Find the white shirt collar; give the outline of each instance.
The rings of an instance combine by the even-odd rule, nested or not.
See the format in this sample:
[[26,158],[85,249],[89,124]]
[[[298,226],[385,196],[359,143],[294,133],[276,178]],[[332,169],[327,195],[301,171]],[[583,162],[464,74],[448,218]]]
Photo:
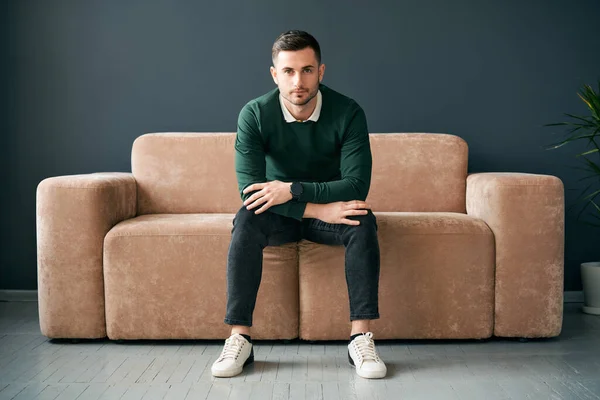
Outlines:
[[317,94],[317,103],[313,112],[309,118],[305,121],[299,121],[295,119],[285,105],[281,93],[279,95],[279,99],[282,111],[285,119],[287,123],[296,122],[305,122],[309,120],[316,122],[319,118],[321,110],[322,104],[322,97],[320,89]]

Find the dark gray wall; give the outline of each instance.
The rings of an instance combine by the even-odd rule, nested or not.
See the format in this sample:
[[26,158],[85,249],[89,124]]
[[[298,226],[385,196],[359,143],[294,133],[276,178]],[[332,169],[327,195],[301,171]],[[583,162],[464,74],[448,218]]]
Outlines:
[[[565,182],[567,206],[574,202],[578,188],[583,188],[573,155],[579,146],[546,152],[542,147],[557,138],[541,125],[563,119],[562,112],[583,113],[585,109],[575,94],[584,83],[594,83],[600,76],[600,3],[596,0],[507,1],[445,0],[407,1],[308,1],[294,3],[279,1],[124,1],[10,0],[2,3],[6,10],[6,51],[2,51],[2,113],[3,163],[8,174],[3,181],[2,209],[3,217],[0,289],[36,289],[35,189],[40,181],[50,176],[107,171],[131,171],[130,156],[132,141],[143,133],[161,131],[235,131],[237,114],[244,103],[274,87],[269,74],[271,42],[285,29],[304,29],[315,35],[322,47],[326,84],[356,99],[366,111],[371,132],[444,132],[462,136],[470,146],[470,171],[515,171],[558,175]],[[566,290],[580,290],[579,262],[600,259],[599,232],[577,223],[573,213],[566,220]]]
[[[3,221],[0,225],[0,289],[5,288],[10,284],[15,285],[20,283],[12,281],[13,274],[9,267],[8,261],[9,251],[9,241],[12,233],[16,227],[9,218],[10,212],[9,198],[13,193],[14,186],[12,182],[13,177],[12,166],[9,161],[11,145],[10,146],[11,134],[8,127],[12,125],[13,96],[9,84],[13,81],[11,68],[14,63],[11,59],[9,45],[12,40],[9,36],[12,13],[12,2],[0,2],[0,186],[0,217]],[[31,250],[23,250],[24,254]],[[36,270],[34,266],[29,269]],[[20,285],[25,286],[24,282]]]

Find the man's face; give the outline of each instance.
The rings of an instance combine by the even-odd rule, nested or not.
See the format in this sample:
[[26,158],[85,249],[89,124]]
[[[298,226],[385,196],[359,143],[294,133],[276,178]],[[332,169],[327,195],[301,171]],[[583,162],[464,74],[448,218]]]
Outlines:
[[296,51],[280,51],[274,61],[274,65],[271,69],[271,73],[274,80],[278,87],[283,98],[294,105],[301,106],[305,105],[317,95],[320,83],[323,77],[325,66],[324,64],[318,65],[315,53],[312,48],[308,47],[304,49]]

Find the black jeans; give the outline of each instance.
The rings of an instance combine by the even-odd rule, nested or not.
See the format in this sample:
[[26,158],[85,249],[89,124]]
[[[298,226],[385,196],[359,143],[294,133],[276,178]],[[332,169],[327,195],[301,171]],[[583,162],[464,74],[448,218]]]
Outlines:
[[345,273],[348,289],[350,308],[350,320],[379,319],[378,297],[380,266],[380,257],[376,218],[370,209],[366,215],[352,216],[347,218],[360,221],[360,225],[332,224],[313,218],[305,218],[301,221],[267,211],[255,215],[256,208],[248,211],[245,205],[235,215],[233,222],[232,237],[229,248],[227,262],[227,307],[224,323],[231,325],[252,326],[252,318],[262,274],[263,250],[268,245],[275,246],[304,239],[321,244],[345,246]]

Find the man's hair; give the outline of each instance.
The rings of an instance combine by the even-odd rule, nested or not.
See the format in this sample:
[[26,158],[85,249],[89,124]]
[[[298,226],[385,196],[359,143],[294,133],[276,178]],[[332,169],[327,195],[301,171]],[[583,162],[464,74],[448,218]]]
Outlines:
[[272,60],[274,65],[277,57],[280,51],[296,51],[304,49],[308,47],[312,48],[314,50],[318,64],[321,64],[321,53],[319,44],[315,38],[307,32],[298,30],[291,30],[281,34],[274,43],[272,49]]

